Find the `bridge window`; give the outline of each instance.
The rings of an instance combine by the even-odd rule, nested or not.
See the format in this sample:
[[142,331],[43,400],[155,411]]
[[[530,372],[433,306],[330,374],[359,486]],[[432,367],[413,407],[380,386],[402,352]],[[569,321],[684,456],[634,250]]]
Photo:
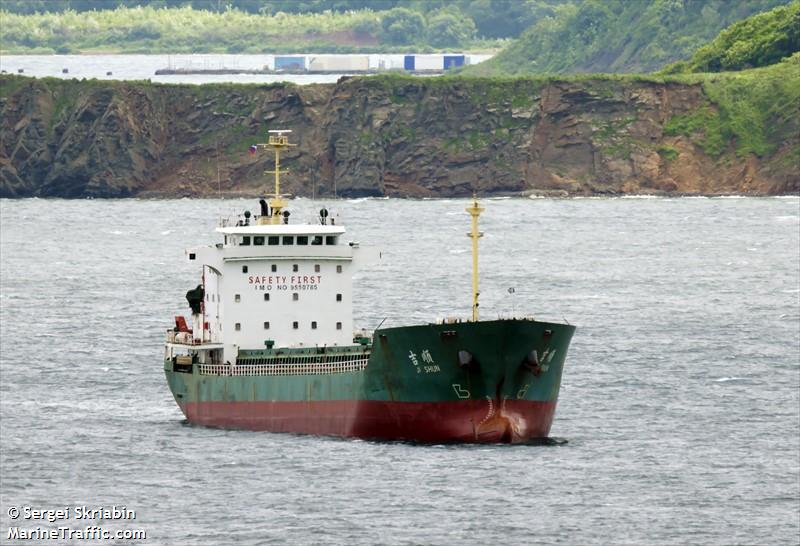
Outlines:
[[270,295],[269,293],[265,293],[264,296],[264,301],[270,301]]
[[319,264],[315,264],[314,268],[315,272],[320,272],[321,266]]
[[189,255],[189,259],[191,260],[195,260],[196,258],[196,254],[194,253],[190,253]]
[[243,273],[247,273],[248,271],[248,267],[249,266],[246,265],[242,266],[242,271]]
[[253,244],[257,246],[263,246],[265,240],[264,236],[254,236],[253,240]]
[[277,266],[276,264],[272,264],[271,267],[271,271],[273,272],[277,272]]
[[298,236],[297,239],[297,245],[308,245],[308,236]]
[[241,297],[240,294],[235,294],[235,302],[239,302],[241,301]]
[[241,324],[239,323],[235,323],[235,329],[236,331],[240,331],[241,329]]
[[294,243],[294,236],[283,236],[282,240],[282,244],[285,245],[293,245]]
[[336,272],[338,273],[342,273],[342,265],[337,265],[336,268]]
[[299,323],[296,321],[294,321],[293,324],[293,329],[299,329]]
[[268,329],[270,328],[270,324],[269,322],[265,322],[263,323],[264,329]]
[[269,236],[268,239],[268,245],[273,246],[279,245],[279,236]]
[[293,293],[293,301],[298,301],[299,299],[299,293]]
[[299,270],[299,265],[297,264],[293,264],[293,272],[298,272]]
[[320,235],[314,236],[314,239],[313,239],[311,244],[314,245],[322,245],[323,243],[323,237]]
[[336,296],[336,300],[337,302],[341,302],[342,300],[342,295],[341,293],[337,293]]
[[326,236],[326,245],[335,245],[337,244],[337,240],[336,236]]
[[312,321],[311,324],[311,328],[313,329],[317,329],[317,323],[316,321]]
[[336,325],[336,329],[338,330],[342,330],[342,324],[341,322],[337,322]]
[[251,240],[250,236],[243,236],[242,238],[241,245],[244,246],[248,246],[251,244]]

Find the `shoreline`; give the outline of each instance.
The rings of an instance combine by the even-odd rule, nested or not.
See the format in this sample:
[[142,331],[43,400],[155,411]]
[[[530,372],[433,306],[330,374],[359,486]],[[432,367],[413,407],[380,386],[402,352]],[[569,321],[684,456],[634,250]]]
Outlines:
[[[543,199],[558,200],[602,199],[763,199],[800,199],[800,192],[796,193],[767,194],[761,193],[709,193],[705,194],[680,192],[672,193],[629,193],[563,194],[559,192],[545,193],[514,194],[504,193],[478,193],[477,198],[488,200],[524,199],[535,200]],[[219,195],[206,194],[190,195],[161,192],[143,192],[140,194],[123,197],[103,197],[91,196],[73,197],[51,196],[0,196],[0,200],[14,201],[33,200],[54,200],[75,201],[84,200],[117,201],[127,200],[160,201],[193,199],[210,200],[238,200],[262,198],[270,192],[263,193],[247,192],[239,193],[223,192]],[[332,202],[341,201],[374,200],[429,201],[448,200],[470,200],[472,195],[432,196],[377,196],[373,195],[353,196],[285,196],[289,201],[300,200]]]

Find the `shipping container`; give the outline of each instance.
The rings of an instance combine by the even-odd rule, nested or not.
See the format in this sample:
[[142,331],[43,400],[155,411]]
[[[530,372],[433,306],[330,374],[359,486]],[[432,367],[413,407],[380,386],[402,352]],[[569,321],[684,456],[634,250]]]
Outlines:
[[369,55],[329,55],[327,56],[318,56],[310,58],[308,66],[310,71],[338,72],[365,71],[369,70]]
[[306,66],[306,60],[304,56],[275,56],[275,70],[305,70]]
[[436,70],[441,71],[443,68],[443,55],[414,55],[414,70],[421,71],[432,71]]
[[443,69],[445,70],[456,67],[462,67],[465,63],[465,55],[445,55],[443,59]]
[[405,55],[387,55],[383,57],[385,64],[385,68],[391,70],[397,70],[404,69],[405,63]]
[[404,58],[404,69],[412,71],[415,70],[415,57],[412,55],[406,55]]

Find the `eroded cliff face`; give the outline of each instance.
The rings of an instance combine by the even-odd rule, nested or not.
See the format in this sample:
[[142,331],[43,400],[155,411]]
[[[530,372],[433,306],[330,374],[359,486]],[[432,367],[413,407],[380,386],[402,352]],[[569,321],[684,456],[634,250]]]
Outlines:
[[261,193],[270,186],[262,171],[271,168],[271,154],[248,155],[248,145],[265,140],[266,129],[291,128],[297,146],[282,157],[282,165],[290,170],[284,190],[294,195],[343,196],[453,196],[473,193],[612,194],[628,193],[773,194],[800,193],[800,168],[795,160],[800,137],[789,138],[768,158],[736,156],[733,143],[720,157],[709,157],[689,136],[668,136],[663,129],[669,120],[709,103],[700,85],[612,80],[565,81],[351,78],[332,85],[201,86],[62,80],[39,80],[5,76],[0,77],[0,195],[8,197],[37,196],[83,197],[176,196]]

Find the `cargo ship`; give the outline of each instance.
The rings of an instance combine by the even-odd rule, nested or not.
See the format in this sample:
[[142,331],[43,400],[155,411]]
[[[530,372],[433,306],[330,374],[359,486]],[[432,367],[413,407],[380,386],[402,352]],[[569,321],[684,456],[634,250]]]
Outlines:
[[372,332],[354,330],[352,315],[353,272],[379,258],[378,252],[346,239],[346,230],[324,207],[310,223],[294,223],[280,188],[280,152],[290,145],[288,131],[269,131],[267,142],[253,146],[251,150],[274,150],[274,196],[260,200],[258,214],[247,212],[222,220],[216,230],[221,242],[185,251],[188,260],[198,265],[201,281],[186,294],[192,318],[178,316],[166,333],[164,372],[174,398],[189,423],[212,427],[429,443],[523,443],[548,437],[553,422],[565,359],[575,326],[541,321],[528,317],[479,321],[478,260],[478,218],[483,210],[475,196],[466,211],[471,215],[472,269],[472,316],[399,327],[377,328]]

